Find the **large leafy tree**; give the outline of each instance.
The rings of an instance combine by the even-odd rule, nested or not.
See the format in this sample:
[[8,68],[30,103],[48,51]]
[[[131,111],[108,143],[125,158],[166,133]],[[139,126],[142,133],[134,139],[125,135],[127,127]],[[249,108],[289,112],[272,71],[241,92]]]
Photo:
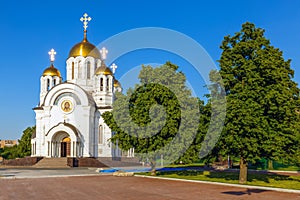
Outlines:
[[246,183],[247,179],[247,167],[249,162],[254,162],[263,157],[266,158],[276,160],[280,158],[295,160],[294,155],[298,154],[298,146],[297,133],[299,130],[297,109],[299,106],[299,90],[296,83],[292,79],[294,75],[294,71],[290,68],[290,60],[285,60],[282,51],[272,46],[269,40],[265,38],[263,29],[255,27],[255,25],[248,22],[242,25],[241,31],[236,33],[232,36],[226,36],[222,42],[221,49],[223,50],[220,61],[220,73],[223,79],[227,100],[227,113],[225,125],[221,138],[217,146],[218,153],[224,155],[229,154],[240,158],[240,183]]
[[199,158],[196,153],[184,154],[193,143],[197,133],[199,121],[199,102],[197,98],[191,97],[191,92],[186,86],[186,77],[182,72],[178,72],[178,66],[168,62],[165,64],[156,68],[149,66],[144,66],[139,74],[140,84],[128,90],[126,95],[117,92],[116,100],[113,105],[113,111],[104,113],[103,116],[105,122],[116,134],[111,138],[111,142],[118,145],[121,149],[126,150],[134,147],[137,156],[143,159],[149,159],[152,169],[152,174],[155,174],[156,159],[163,158],[165,164],[176,161],[180,158],[184,161],[188,161]]

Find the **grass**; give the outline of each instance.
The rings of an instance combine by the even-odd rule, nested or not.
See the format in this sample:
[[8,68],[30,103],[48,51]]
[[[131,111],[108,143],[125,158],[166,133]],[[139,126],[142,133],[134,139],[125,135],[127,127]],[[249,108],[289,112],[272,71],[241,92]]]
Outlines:
[[[221,171],[223,172],[215,171],[204,171],[190,170],[188,171],[166,172],[157,172],[157,176],[163,177],[183,179],[194,180],[198,180],[216,182],[238,184],[239,176],[239,172],[229,172]],[[280,175],[273,173],[266,174],[260,173],[248,173],[248,180],[247,185],[263,186],[268,187],[272,187],[290,189],[295,189],[300,190],[300,176],[286,175]]]
[[275,168],[275,170],[290,171],[300,171],[300,167],[296,166],[289,166],[285,167],[279,167]]

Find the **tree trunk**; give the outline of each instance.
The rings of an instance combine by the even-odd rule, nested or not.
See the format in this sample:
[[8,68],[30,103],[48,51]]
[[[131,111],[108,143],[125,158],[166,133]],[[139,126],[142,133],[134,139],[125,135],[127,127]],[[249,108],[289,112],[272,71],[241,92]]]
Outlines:
[[247,161],[242,157],[241,156],[240,163],[240,167],[239,182],[241,184],[246,184],[247,180]]
[[150,162],[151,170],[151,176],[156,176],[156,162],[157,161],[153,160]]
[[268,159],[268,168],[269,170],[273,170],[274,169],[273,166],[273,161],[270,159]]

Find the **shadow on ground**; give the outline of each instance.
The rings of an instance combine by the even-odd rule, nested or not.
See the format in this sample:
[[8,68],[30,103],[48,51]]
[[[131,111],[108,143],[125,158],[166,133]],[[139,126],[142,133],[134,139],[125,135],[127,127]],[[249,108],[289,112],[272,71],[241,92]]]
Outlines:
[[231,191],[221,192],[224,194],[239,196],[246,195],[251,195],[253,193],[257,193],[268,192],[267,190],[253,189],[248,189],[245,191]]

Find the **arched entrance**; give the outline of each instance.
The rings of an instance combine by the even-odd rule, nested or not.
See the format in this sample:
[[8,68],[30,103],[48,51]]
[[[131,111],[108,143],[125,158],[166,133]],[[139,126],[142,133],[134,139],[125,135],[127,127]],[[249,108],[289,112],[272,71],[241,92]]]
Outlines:
[[71,150],[71,139],[68,133],[61,131],[56,133],[55,133],[52,138],[52,156],[50,157],[66,157],[71,156],[70,153],[71,153],[70,148]]
[[71,141],[70,137],[65,137],[61,142],[61,152],[60,154],[62,154],[59,156],[63,157],[67,157],[71,156]]
[[46,135],[47,148],[48,154],[47,152],[48,157],[81,157],[83,154],[83,146],[80,139],[79,135],[76,129],[73,125],[66,123],[59,123],[58,125],[49,130],[49,131]]

